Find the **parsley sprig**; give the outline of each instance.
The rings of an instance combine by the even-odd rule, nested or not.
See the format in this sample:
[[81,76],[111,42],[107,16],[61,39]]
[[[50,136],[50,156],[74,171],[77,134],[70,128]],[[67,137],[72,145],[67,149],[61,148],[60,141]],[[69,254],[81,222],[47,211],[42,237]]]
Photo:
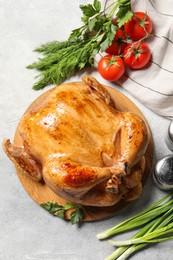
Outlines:
[[[124,25],[132,16],[130,0],[115,0],[107,7],[103,10],[101,10],[101,2],[98,0],[94,0],[93,4],[81,5],[80,6],[82,13],[81,19],[84,24],[79,28],[74,29],[67,40],[62,42],[56,41],[44,44],[34,50],[44,55],[39,60],[26,67],[26,68],[39,70],[40,74],[36,76],[38,81],[34,84],[33,89],[37,90],[41,89],[50,84],[59,84],[68,79],[77,72],[87,67],[94,67],[94,58],[97,53],[105,51],[111,44],[117,29]],[[117,18],[117,25],[112,24],[112,18],[116,16]]]
[[48,202],[46,203],[41,204],[41,208],[42,207],[46,210],[51,214],[55,216],[57,216],[63,219],[66,219],[66,215],[65,215],[68,210],[73,209],[73,210],[70,214],[70,220],[71,224],[75,224],[80,222],[83,218],[84,216],[84,212],[81,205],[79,204],[75,204],[67,203],[63,206],[58,204],[59,203]]

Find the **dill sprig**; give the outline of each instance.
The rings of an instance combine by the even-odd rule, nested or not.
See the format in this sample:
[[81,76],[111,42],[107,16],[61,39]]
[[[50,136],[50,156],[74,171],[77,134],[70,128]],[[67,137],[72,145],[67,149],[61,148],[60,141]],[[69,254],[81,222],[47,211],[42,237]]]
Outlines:
[[[105,9],[101,12],[101,4],[99,0],[94,0],[93,4],[83,5],[79,5],[83,15],[81,18],[83,25],[79,28],[73,30],[67,40],[62,42],[56,41],[44,44],[34,50],[44,55],[26,68],[39,70],[40,74],[36,76],[37,82],[34,84],[33,89],[37,90],[41,89],[50,84],[59,84],[68,79],[77,72],[88,66],[91,67],[94,65],[94,58],[97,53],[105,51],[111,44],[117,29],[130,19],[133,15],[131,11],[130,0],[115,0]],[[118,18],[118,23],[116,26],[112,22],[112,18],[116,15]],[[108,11],[108,15],[104,14]]]

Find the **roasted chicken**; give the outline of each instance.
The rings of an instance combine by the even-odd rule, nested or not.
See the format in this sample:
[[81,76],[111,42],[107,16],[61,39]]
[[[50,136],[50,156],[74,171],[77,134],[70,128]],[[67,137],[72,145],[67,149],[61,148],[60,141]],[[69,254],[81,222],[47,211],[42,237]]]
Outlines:
[[44,180],[47,185],[57,194],[70,201],[92,206],[110,206],[115,204],[122,199],[127,201],[135,199],[141,194],[142,188],[142,177],[145,166],[145,161],[144,157],[148,142],[147,128],[143,120],[133,113],[117,111],[108,91],[95,78],[84,76],[81,82],[75,82],[65,83],[52,89],[42,102],[29,109],[23,116],[18,126],[18,130],[23,141],[23,146],[17,147],[10,143],[10,140],[4,140],[3,145],[4,150],[9,157],[17,166],[22,168],[23,173],[38,181]]

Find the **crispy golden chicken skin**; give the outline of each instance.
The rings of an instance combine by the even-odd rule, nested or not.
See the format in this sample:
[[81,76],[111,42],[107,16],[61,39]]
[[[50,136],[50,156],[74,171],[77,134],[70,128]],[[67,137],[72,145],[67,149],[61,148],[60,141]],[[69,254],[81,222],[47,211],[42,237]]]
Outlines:
[[39,104],[27,111],[22,118],[18,127],[19,132],[23,142],[23,147],[16,147],[8,140],[4,140],[3,145],[3,149],[15,165],[22,168],[23,173],[38,181],[43,179],[52,190],[59,195],[68,200],[85,205],[96,206],[108,206],[115,205],[119,200],[124,199],[127,201],[135,199],[141,194],[142,188],[141,181],[145,166],[144,154],[145,154],[148,142],[148,136],[146,126],[142,119],[132,113],[126,112],[120,112],[116,110],[108,92],[95,78],[84,76],[81,82],[77,82],[65,83],[52,89],[45,99]]

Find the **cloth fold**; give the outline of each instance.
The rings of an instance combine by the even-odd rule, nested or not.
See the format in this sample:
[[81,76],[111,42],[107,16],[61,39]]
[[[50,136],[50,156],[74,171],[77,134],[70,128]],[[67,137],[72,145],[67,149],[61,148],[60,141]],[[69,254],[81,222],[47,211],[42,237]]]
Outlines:
[[136,98],[142,103],[154,112],[161,116],[166,117],[173,120],[173,5],[171,0],[167,1],[153,0],[132,0],[131,2],[133,11],[140,11],[145,12],[149,15],[152,20],[154,29],[153,30],[153,36],[146,41],[150,48],[152,53],[151,59],[148,65],[145,69],[139,70],[131,70],[127,68],[127,73],[117,83],[126,90]]
[[[153,29],[152,36],[145,41],[149,46],[151,50],[152,56],[150,61],[147,67],[143,69],[139,70],[132,70],[127,68],[126,73],[118,82],[119,85],[126,90],[136,98],[142,103],[154,112],[162,116],[173,120],[173,51],[173,5],[171,0],[167,1],[153,0],[131,0],[132,11],[137,11],[146,12],[150,17],[153,23]],[[112,1],[110,0],[106,2],[106,6]],[[104,5],[106,1],[102,0],[102,4]]]

